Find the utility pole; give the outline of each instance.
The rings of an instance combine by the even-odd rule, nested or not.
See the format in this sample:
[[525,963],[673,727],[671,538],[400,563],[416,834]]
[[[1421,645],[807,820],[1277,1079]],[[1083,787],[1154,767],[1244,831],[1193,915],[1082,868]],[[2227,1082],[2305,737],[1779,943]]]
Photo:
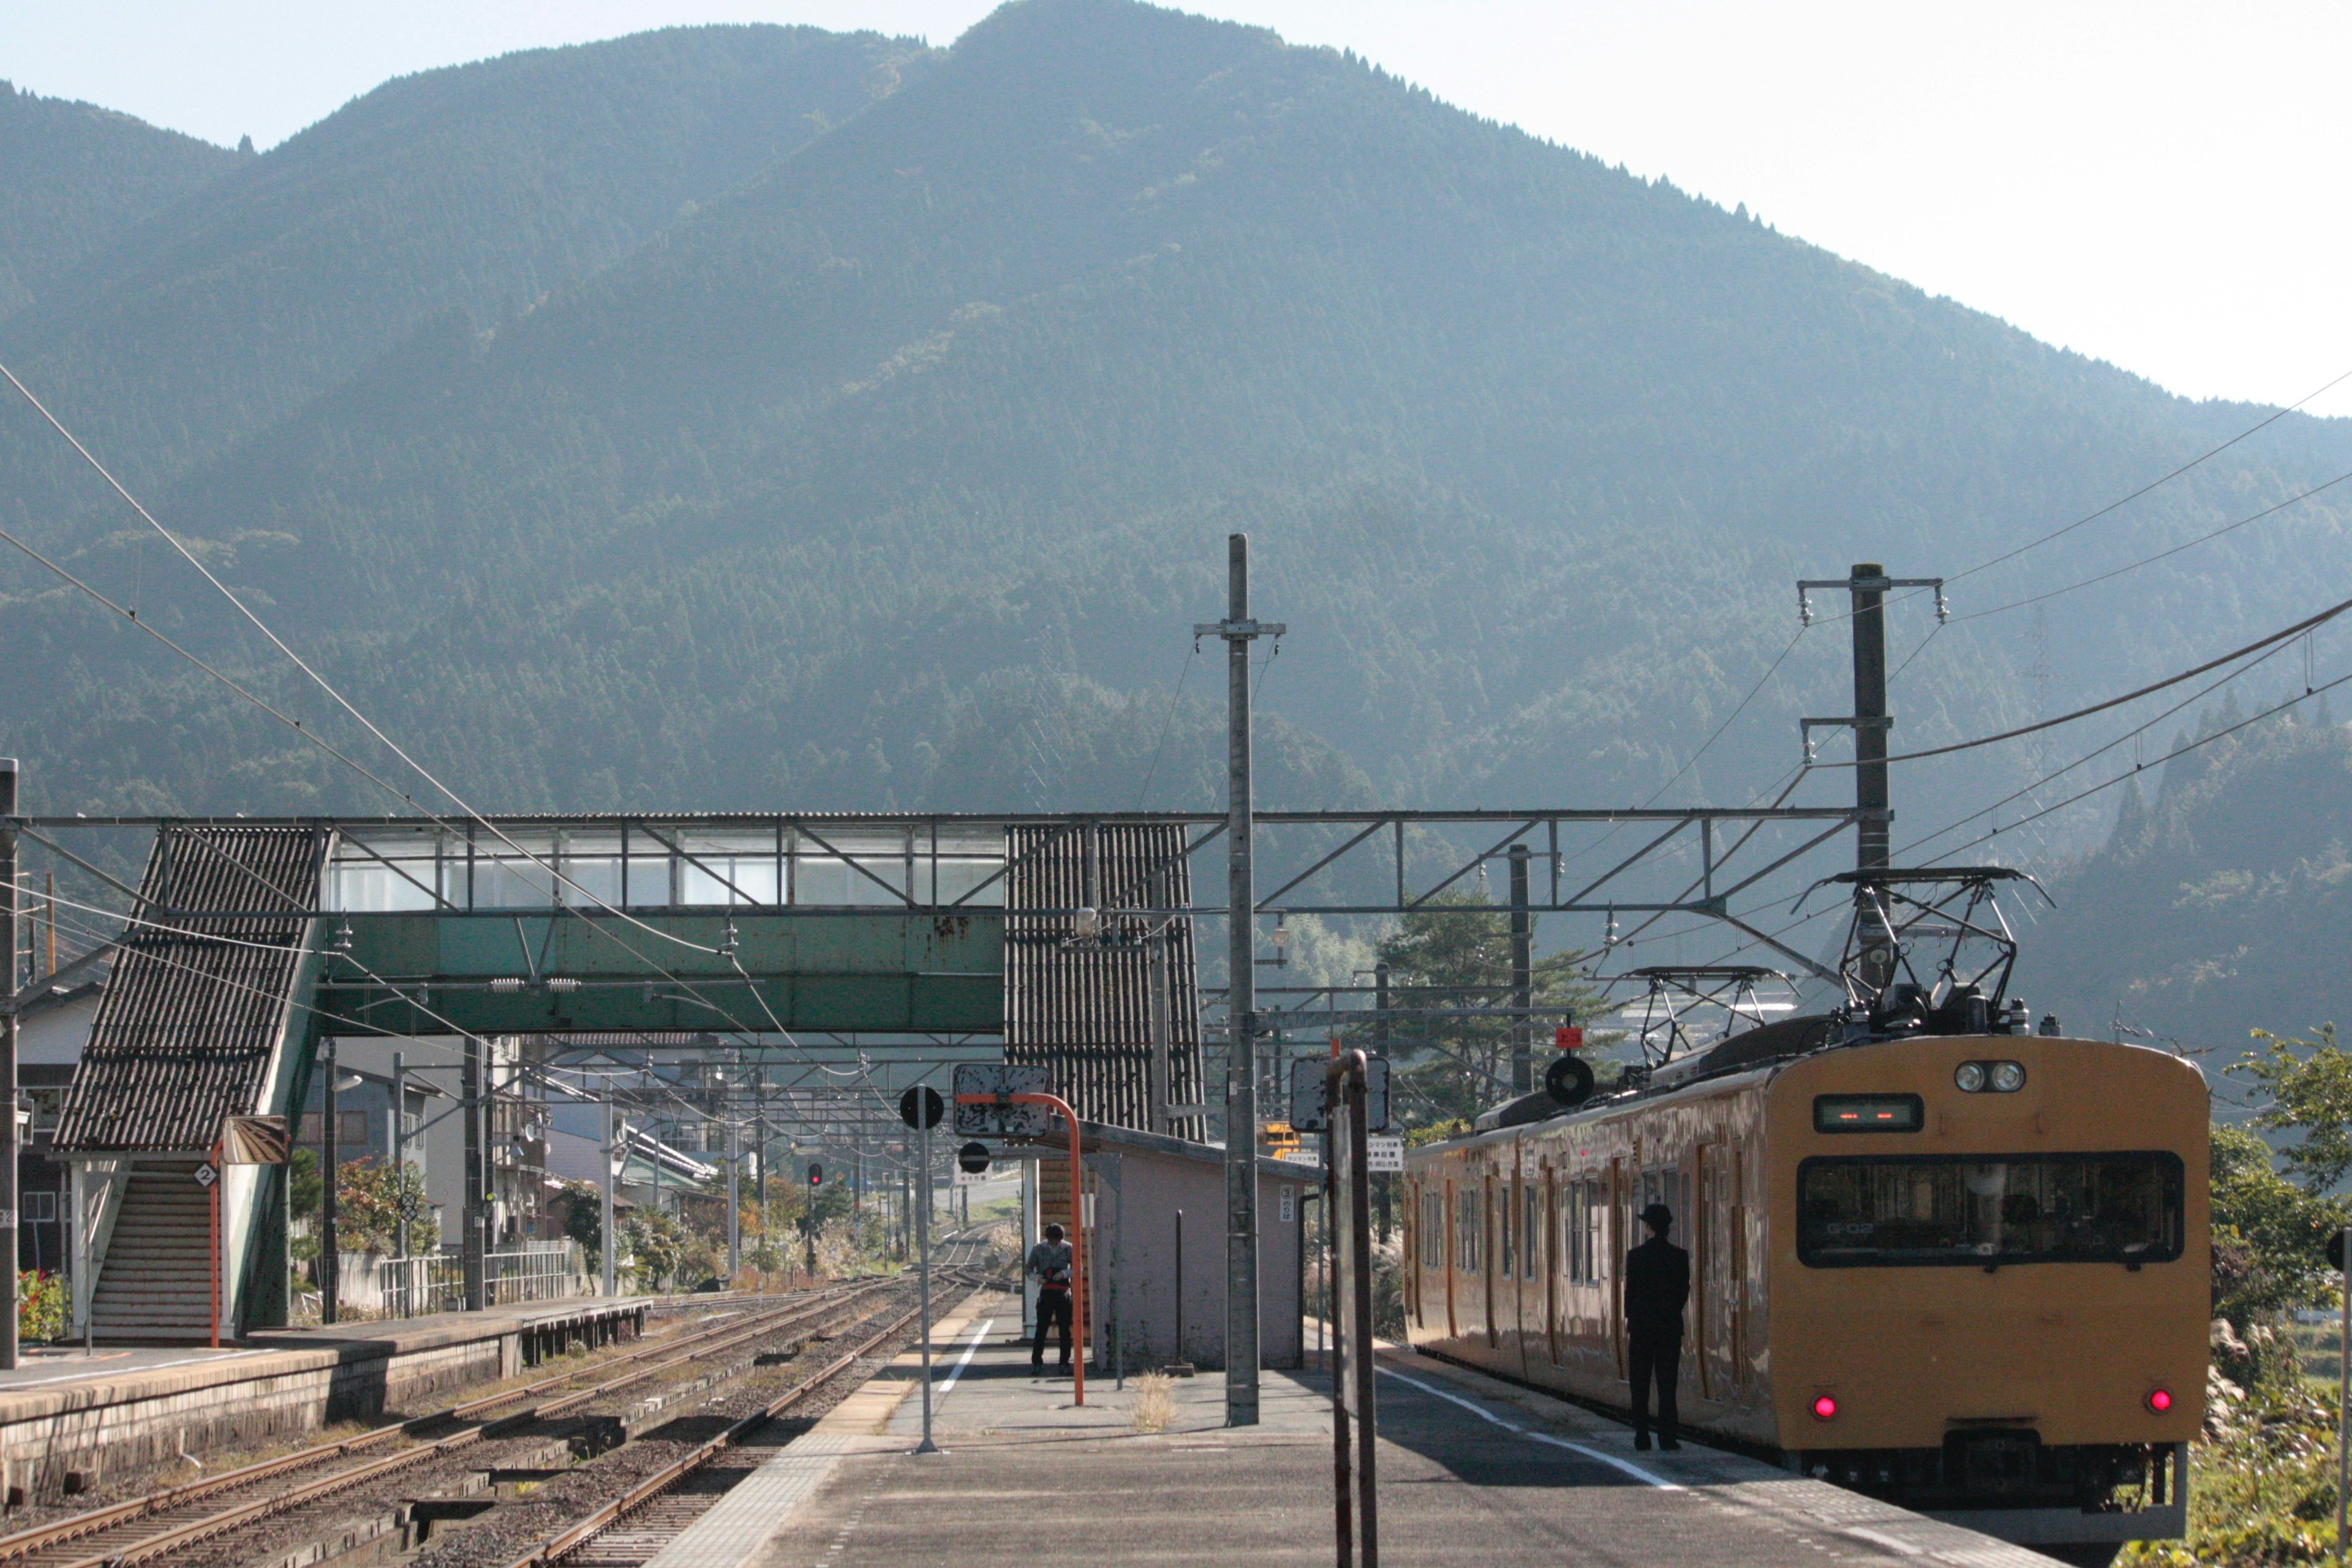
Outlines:
[[599,1219],[601,1294],[608,1300],[616,1295],[616,1260],[617,1249],[615,1186],[621,1157],[617,1148],[621,1142],[617,1111],[608,1090],[602,1100],[604,1162]]
[[408,1257],[409,1235],[409,1178],[406,1161],[406,1086],[404,1052],[395,1051],[392,1054],[393,1107],[389,1131],[395,1195],[394,1238],[396,1258],[404,1260]]
[[1226,1426],[1255,1426],[1259,1420],[1260,1330],[1258,1288],[1256,1014],[1255,994],[1251,645],[1258,637],[1281,637],[1287,627],[1250,618],[1247,535],[1236,532],[1228,537],[1229,603],[1225,621],[1194,625],[1194,637],[1221,637],[1227,644],[1229,705],[1229,981],[1225,1170],[1227,1221]]
[[[16,1370],[19,1364],[18,1234],[20,1132],[17,1118],[19,1030],[17,1005],[23,989],[19,982],[20,913],[18,835],[13,826],[0,826],[0,882],[4,882],[7,955],[5,986],[0,986],[0,1091],[5,1091],[5,1114],[0,1114],[0,1257],[5,1257],[5,1268],[0,1268],[0,1370]],[[19,763],[16,758],[0,758],[0,818],[16,816],[19,810]]]
[[1531,971],[1532,919],[1529,909],[1529,848],[1524,842],[1511,844],[1508,854],[1510,912],[1509,928],[1512,1006],[1516,1009],[1510,1034],[1512,1043],[1511,1080],[1515,1095],[1531,1093],[1534,1080],[1531,1018],[1528,1016],[1532,1005]]
[[464,1184],[462,1256],[463,1287],[466,1310],[478,1312],[485,1308],[485,1217],[481,1198],[481,1164],[483,1153],[481,1039],[478,1035],[464,1036],[461,1069]]
[[740,1268],[740,1157],[739,1123],[730,1111],[727,1124],[728,1144],[728,1215],[727,1218],[729,1283],[730,1289]]
[[[1850,594],[1853,701],[1851,718],[1804,720],[1810,761],[1810,729],[1818,725],[1850,727],[1853,730],[1857,823],[1856,870],[1872,871],[1888,868],[1892,816],[1887,763],[1892,717],[1888,710],[1884,598],[1891,588],[1929,588],[1935,591],[1939,623],[1947,616],[1942,578],[1890,579],[1879,563],[1853,563],[1848,579],[1800,581],[1800,612],[1810,625],[1809,589],[1843,589]],[[1873,889],[1857,886],[1854,899],[1864,925],[1861,981],[1875,994],[1893,979],[1896,954]]]
[[340,1287],[340,1247],[338,1231],[339,1121],[337,1042],[331,1035],[325,1042],[325,1082],[322,1099],[321,1138],[322,1190],[320,1250],[322,1325],[332,1326],[338,1322]]

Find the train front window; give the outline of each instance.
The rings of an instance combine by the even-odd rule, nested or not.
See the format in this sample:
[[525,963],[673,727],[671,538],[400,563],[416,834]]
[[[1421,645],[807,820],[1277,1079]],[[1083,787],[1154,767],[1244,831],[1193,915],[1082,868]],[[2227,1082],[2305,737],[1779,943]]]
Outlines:
[[1799,1169],[1799,1258],[1811,1267],[1984,1266],[2049,1262],[2156,1263],[2177,1259],[2182,1249],[2184,1175],[2180,1158],[2164,1151],[2093,1154],[1817,1157],[1805,1160]]

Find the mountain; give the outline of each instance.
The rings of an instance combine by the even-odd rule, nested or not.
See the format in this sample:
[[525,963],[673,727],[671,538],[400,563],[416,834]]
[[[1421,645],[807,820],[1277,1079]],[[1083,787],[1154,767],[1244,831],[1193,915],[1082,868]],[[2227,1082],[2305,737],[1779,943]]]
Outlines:
[[2109,841],[2051,880],[2056,908],[2039,912],[2022,931],[2020,985],[2038,1012],[2055,1007],[2072,1033],[2148,1039],[2206,1053],[2209,1068],[2236,1058],[2253,1027],[2307,1037],[2321,1023],[2352,1021],[2342,982],[2344,934],[2352,925],[2352,731],[2334,721],[2323,700],[2252,724],[2234,700],[2207,714],[2195,731],[2175,738],[2170,750],[2202,737],[2219,737],[2167,763],[2148,797],[2128,782]]
[[[0,345],[18,374],[44,387],[53,408],[119,458],[131,478],[155,483],[283,417],[367,365],[439,312],[466,312],[488,326],[534,309],[552,294],[635,252],[698,209],[897,89],[927,58],[920,46],[807,28],[713,26],[667,30],[602,44],[534,51],[395,79],[121,236],[60,289],[0,328]],[[0,439],[0,495],[20,521],[86,492],[69,457],[31,427],[10,426]]]
[[41,97],[0,79],[0,321],[54,288],[78,264],[98,256],[136,225],[230,172],[238,161],[236,153],[88,103]]
[[[1797,773],[1796,715],[1844,711],[1845,625],[1797,627],[1791,582],[1878,560],[1901,575],[1960,573],[2095,510],[2247,429],[2264,411],[2185,400],[1677,191],[1454,109],[1348,56],[1119,0],[1030,0],[1003,8],[942,53],[743,29],[761,48],[842,51],[826,89],[856,99],[789,146],[780,132],[683,205],[648,195],[623,237],[592,246],[582,205],[541,184],[384,187],[376,235],[402,235],[401,283],[329,320],[314,305],[349,296],[348,266],[291,241],[227,246],[298,301],[202,260],[228,221],[157,220],[196,249],[1,329],[139,473],[155,509],[362,704],[486,805],[592,808],[1207,805],[1218,799],[1215,657],[1191,668],[1190,626],[1221,613],[1224,532],[1254,534],[1256,611],[1292,628],[1262,678],[1275,805],[1616,803],[1647,795],[1739,802]],[[2352,468],[2352,427],[2288,415],[2114,515],[1955,584],[1949,629],[1915,598],[1894,608],[1899,742],[1919,745],[2001,728],[2168,669],[2304,612],[2348,514],[2336,489],[2200,545],[2189,542]],[[47,805],[268,808],[384,804],[369,787],[37,577],[13,567],[0,646],[23,689],[1,722]],[[75,494],[85,505],[36,519],[89,580],[141,600],[143,616],[351,739],[192,578],[81,479],[71,492],[18,421],[2,495]],[[369,186],[302,174],[346,142],[429,169],[535,112],[494,61],[457,108],[399,118],[361,100],[202,197],[297,221]],[[2023,783],[2032,761],[2012,748],[1899,775],[1897,842]],[[2182,546],[2181,553],[2050,601],[2041,638],[2001,606]],[[527,211],[562,244],[477,261]],[[602,48],[742,48],[734,31]],[[197,386],[206,424],[163,431],[181,385]],[[119,346],[168,316],[184,329],[151,358]],[[1815,774],[1795,799],[1838,799],[1843,775]],[[618,141],[579,146],[579,168],[604,170]],[[565,50],[530,68],[592,72]]]

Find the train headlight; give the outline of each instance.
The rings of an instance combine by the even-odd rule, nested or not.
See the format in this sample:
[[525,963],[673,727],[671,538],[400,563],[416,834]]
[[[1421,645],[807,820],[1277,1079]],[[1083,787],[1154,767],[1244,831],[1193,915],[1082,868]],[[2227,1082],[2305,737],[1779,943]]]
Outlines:
[[2148,1393],[2145,1402],[2147,1408],[2153,1413],[2160,1415],[2167,1413],[2173,1407],[2173,1397],[2166,1388],[2158,1387]]
[[1824,1421],[1833,1419],[1838,1413],[1839,1407],[1834,1396],[1824,1394],[1816,1397],[1811,1405],[1811,1410],[1816,1418]]
[[1962,1092],[1974,1093],[1983,1090],[1986,1080],[1986,1070],[1984,1063],[1974,1061],[1961,1063],[1955,1074],[1955,1084]]
[[1990,1073],[1990,1087],[1996,1092],[2014,1092],[2021,1089],[2025,1083],[2026,1074],[2021,1063],[2014,1061],[2001,1061],[1993,1063]]

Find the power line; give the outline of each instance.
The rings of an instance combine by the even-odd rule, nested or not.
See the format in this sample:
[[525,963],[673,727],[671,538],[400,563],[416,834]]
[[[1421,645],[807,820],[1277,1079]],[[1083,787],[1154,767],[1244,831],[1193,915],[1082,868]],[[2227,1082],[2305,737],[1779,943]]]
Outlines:
[[[1937,747],[1892,755],[1885,759],[1888,763],[1928,759],[1998,743],[2076,721],[2177,685],[2255,652],[2288,641],[2327,622],[2352,608],[2352,599],[2345,600],[2320,613],[2198,666],[2144,687],[2060,716],[1994,734]],[[1860,765],[1853,761],[1815,763],[1817,767],[1841,769]]]

